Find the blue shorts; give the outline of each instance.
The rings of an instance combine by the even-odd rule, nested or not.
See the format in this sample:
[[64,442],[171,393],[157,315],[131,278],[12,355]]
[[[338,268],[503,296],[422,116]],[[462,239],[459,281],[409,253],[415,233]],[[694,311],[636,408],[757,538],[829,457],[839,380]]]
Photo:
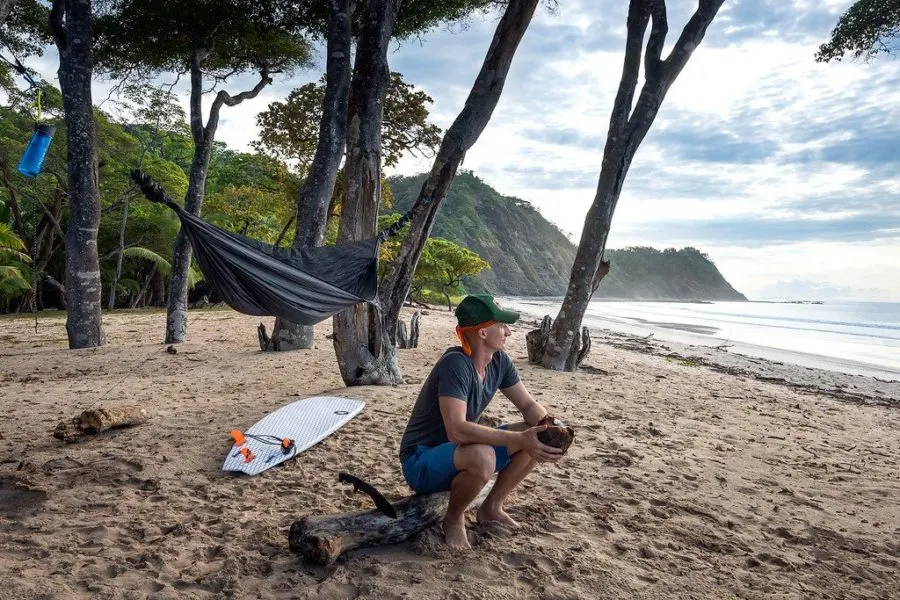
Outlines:
[[[449,490],[453,479],[458,472],[453,459],[457,444],[452,442],[448,442],[432,447],[421,445],[415,446],[413,453],[402,462],[402,471],[405,479],[414,492],[421,494],[425,494]],[[508,466],[511,460],[507,446],[495,446],[495,472],[499,472]],[[506,429],[505,425],[499,429]]]

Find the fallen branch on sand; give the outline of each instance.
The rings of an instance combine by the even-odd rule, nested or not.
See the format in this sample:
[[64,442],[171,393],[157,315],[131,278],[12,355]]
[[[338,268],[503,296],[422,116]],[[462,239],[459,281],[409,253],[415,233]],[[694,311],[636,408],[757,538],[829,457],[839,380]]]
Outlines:
[[67,421],[63,421],[58,424],[53,432],[54,437],[65,442],[76,442],[87,436],[96,434],[113,428],[137,425],[145,422],[149,419],[149,415],[145,409],[134,406],[123,406],[125,407],[101,408],[87,410]]
[[[376,509],[366,512],[346,513],[304,517],[294,522],[289,530],[289,547],[292,552],[300,553],[305,560],[322,565],[331,564],[344,552],[357,548],[398,543],[407,540],[435,523],[445,515],[449,499],[449,492],[409,496],[392,504],[397,514],[396,520]],[[473,502],[472,506],[478,506],[491,490],[493,484],[488,484]]]

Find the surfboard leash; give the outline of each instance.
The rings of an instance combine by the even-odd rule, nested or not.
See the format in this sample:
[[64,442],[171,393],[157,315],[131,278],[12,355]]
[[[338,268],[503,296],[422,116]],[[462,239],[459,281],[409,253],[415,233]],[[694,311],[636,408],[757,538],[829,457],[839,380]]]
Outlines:
[[[240,447],[245,445],[247,439],[252,439],[259,442],[270,445],[280,446],[283,454],[287,455],[290,454],[289,459],[296,453],[296,445],[293,439],[287,438],[279,438],[273,435],[266,435],[246,434],[234,428],[230,433],[236,447]],[[248,463],[255,459],[255,455],[250,448],[246,446],[240,449],[240,453],[244,456],[244,462]]]

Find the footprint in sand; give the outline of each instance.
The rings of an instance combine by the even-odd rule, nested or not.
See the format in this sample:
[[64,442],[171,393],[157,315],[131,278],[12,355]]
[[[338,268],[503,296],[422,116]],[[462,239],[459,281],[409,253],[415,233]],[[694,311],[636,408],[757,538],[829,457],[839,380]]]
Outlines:
[[41,510],[48,497],[46,490],[31,487],[12,478],[0,477],[0,514],[8,519],[13,521],[37,515]]

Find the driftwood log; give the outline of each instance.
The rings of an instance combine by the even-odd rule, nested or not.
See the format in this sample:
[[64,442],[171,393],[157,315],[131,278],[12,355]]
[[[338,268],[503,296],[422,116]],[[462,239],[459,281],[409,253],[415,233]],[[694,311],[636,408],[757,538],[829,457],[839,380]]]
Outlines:
[[[390,518],[377,509],[365,512],[347,513],[304,517],[294,522],[289,531],[289,547],[292,552],[299,553],[307,561],[322,565],[331,564],[344,552],[357,548],[398,543],[407,540],[435,523],[444,517],[449,499],[449,492],[423,495],[413,495],[392,503],[397,515],[396,519]],[[480,505],[492,487],[490,482],[473,502],[472,506]]]
[[125,406],[121,407],[92,409],[84,411],[79,415],[69,420],[60,422],[56,427],[53,433],[54,437],[66,442],[75,442],[87,436],[93,435],[113,428],[137,425],[145,422],[149,419],[149,415],[145,409],[134,406]]

